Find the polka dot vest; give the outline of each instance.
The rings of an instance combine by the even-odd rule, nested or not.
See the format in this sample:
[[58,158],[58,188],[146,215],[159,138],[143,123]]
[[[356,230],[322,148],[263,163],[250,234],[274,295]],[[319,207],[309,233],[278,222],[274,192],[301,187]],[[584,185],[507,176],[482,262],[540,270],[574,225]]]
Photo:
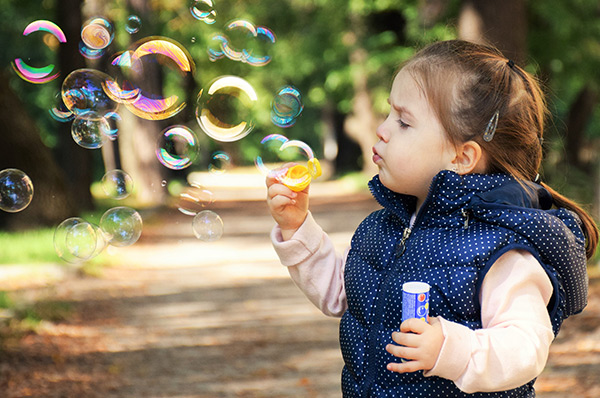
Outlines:
[[566,317],[584,309],[587,298],[587,279],[584,239],[577,216],[564,209],[550,209],[551,199],[548,192],[536,183],[524,186],[505,174],[461,176],[451,171],[442,171],[433,180],[429,194],[419,213],[407,239],[403,239],[415,206],[415,198],[395,193],[384,187],[377,176],[370,182],[371,192],[384,208],[369,215],[358,228],[353,237],[345,268],[345,285],[348,307],[340,322],[340,343],[345,365],[342,376],[342,390],[345,397],[534,397],[533,381],[516,389],[501,392],[466,394],[459,390],[452,381],[437,377],[424,377],[422,372],[399,374],[385,370],[387,363],[398,360],[384,349],[391,342],[391,333],[399,329],[402,315],[401,294],[402,284],[407,281],[423,281],[430,285],[430,314],[477,329],[482,327],[478,297],[480,285],[486,273],[497,258],[508,250],[523,249],[532,253],[544,267],[554,286],[554,293],[548,308],[555,334]]

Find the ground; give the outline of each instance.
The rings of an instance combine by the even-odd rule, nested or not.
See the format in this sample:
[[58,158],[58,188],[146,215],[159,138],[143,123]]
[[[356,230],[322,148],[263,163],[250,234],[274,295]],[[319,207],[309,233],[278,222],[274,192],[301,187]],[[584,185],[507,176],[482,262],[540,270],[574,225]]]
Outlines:
[[[177,211],[143,213],[145,225],[142,237],[135,245],[125,248],[110,248],[105,255],[115,264],[93,277],[73,271],[55,280],[6,278],[0,282],[0,289],[9,290],[11,296],[27,302],[53,303],[53,311],[65,304],[67,315],[42,322],[35,331],[6,336],[0,354],[0,389],[2,397],[173,398],[278,397],[339,397],[342,361],[338,345],[338,320],[324,316],[312,306],[293,284],[271,248],[268,236],[272,223],[264,201],[217,201],[212,208],[224,219],[225,234],[219,241],[208,243],[196,240],[191,233],[191,219]],[[595,270],[592,274],[589,305],[583,313],[568,319],[554,344],[545,370],[536,383],[539,398],[600,397],[600,278]],[[366,193],[333,198],[315,197],[310,205],[315,217],[330,234],[339,250],[343,250],[359,221],[376,206]]]

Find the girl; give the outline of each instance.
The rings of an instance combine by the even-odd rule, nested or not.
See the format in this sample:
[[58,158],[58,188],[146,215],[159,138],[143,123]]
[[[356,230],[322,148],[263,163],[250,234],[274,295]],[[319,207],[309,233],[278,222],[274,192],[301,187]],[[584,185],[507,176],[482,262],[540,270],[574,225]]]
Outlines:
[[[308,212],[308,188],[296,194],[273,177],[267,178],[269,208],[277,224],[272,233],[273,243],[283,265],[288,266],[292,278],[314,304],[326,314],[340,317],[340,343],[345,364],[341,380],[344,397],[467,397],[535,397],[533,382],[543,369],[551,343],[565,317],[582,311],[587,301],[586,257],[592,257],[598,242],[598,231],[592,219],[577,205],[542,183],[537,183],[542,154],[543,123],[547,111],[540,88],[533,77],[491,47],[455,40],[432,44],[416,54],[396,75],[389,95],[390,114],[375,132],[379,140],[373,148],[373,159],[380,171],[369,184],[373,196],[384,207],[368,216],[358,228],[345,255],[337,258],[329,239]],[[431,285],[429,323],[415,318],[402,322],[401,288],[405,281],[422,281]]]

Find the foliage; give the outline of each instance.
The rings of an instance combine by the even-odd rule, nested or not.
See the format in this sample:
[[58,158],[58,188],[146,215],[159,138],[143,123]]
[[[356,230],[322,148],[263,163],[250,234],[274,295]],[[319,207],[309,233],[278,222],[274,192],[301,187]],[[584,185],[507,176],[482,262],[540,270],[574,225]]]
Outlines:
[[59,259],[54,251],[53,241],[54,229],[41,229],[22,232],[15,232],[11,233],[5,232],[0,232],[0,246],[3,250],[0,250],[0,264],[21,264],[40,263],[55,262]]

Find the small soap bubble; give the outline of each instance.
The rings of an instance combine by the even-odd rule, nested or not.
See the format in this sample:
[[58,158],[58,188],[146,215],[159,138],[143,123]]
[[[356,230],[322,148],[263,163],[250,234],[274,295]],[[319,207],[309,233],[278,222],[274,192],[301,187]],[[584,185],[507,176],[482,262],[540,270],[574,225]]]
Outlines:
[[32,201],[34,191],[32,182],[29,176],[19,169],[11,168],[0,171],[0,209],[6,212],[13,213],[24,210]]
[[236,76],[221,76],[212,82],[207,89],[201,90],[198,96],[196,111],[196,119],[203,131],[210,137],[218,141],[229,142],[238,140],[248,135],[254,127],[253,116],[258,99],[256,92],[252,86],[245,80]]
[[92,111],[103,115],[109,112],[116,110],[118,103],[112,100],[105,92],[103,88],[107,81],[114,81],[109,75],[94,69],[77,69],[69,74],[63,82],[61,89],[62,100],[67,109],[77,115],[83,114]]
[[173,170],[180,170],[190,166],[197,158],[199,154],[199,148],[198,139],[195,133],[188,127],[181,125],[175,125],[167,128],[161,132],[157,142],[156,155],[161,164]]
[[100,222],[100,228],[104,234],[108,244],[119,247],[129,246],[135,243],[141,235],[143,223],[140,214],[132,208],[122,206],[109,209],[102,215]]
[[204,210],[197,214],[192,221],[192,227],[194,235],[200,240],[207,242],[216,241],[222,237],[224,228],[222,219],[218,214],[210,210]]
[[129,34],[134,34],[138,32],[141,28],[142,23],[140,18],[136,15],[129,15],[127,18],[126,22],[125,29]]
[[82,147],[88,149],[97,149],[102,147],[109,139],[110,126],[106,118],[95,112],[88,112],[77,116],[73,121],[71,128],[72,137],[77,144]]
[[100,182],[103,190],[109,198],[120,200],[129,196],[133,191],[133,180],[129,174],[122,170],[118,169],[107,171]]
[[216,11],[214,8],[213,2],[210,0],[191,0],[190,3],[190,9],[191,15],[195,18],[208,24],[214,24],[216,21]]
[[114,37],[114,29],[112,23],[102,17],[94,17],[85,22],[81,31],[81,37],[84,44],[89,48],[93,50],[100,50],[105,48],[111,44]]
[[295,124],[297,118],[303,110],[303,106],[299,90],[292,86],[283,86],[278,92],[271,104],[271,120],[276,126],[285,128],[290,127]]
[[54,233],[53,240],[55,251],[60,258],[65,261],[71,263],[78,263],[92,258],[99,254],[105,247],[105,243],[103,235],[98,227],[78,217],[73,217],[65,220],[58,225]]
[[194,216],[203,210],[215,201],[213,192],[198,184],[193,183],[183,189],[179,195],[177,203],[178,210],[185,215]]
[[211,155],[211,159],[210,163],[208,167],[209,172],[216,174],[221,174],[226,172],[231,166],[231,159],[229,155],[225,152],[221,151],[216,151]]
[[161,183],[161,187],[165,187],[167,186],[167,182],[166,180],[162,180]]
[[95,49],[88,47],[83,41],[79,41],[79,51],[81,55],[88,59],[92,60],[101,58],[106,52],[106,48],[99,49]]

